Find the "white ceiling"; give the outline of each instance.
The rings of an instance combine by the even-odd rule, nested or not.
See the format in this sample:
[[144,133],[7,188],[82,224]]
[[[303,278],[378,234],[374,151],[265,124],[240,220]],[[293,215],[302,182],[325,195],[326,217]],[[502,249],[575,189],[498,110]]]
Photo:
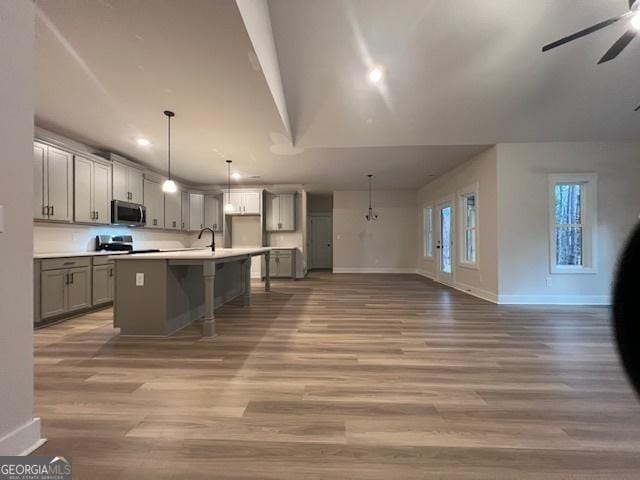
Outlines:
[[[640,73],[639,40],[612,62],[597,67],[596,62],[625,27],[615,26],[543,55],[541,45],[624,11],[626,0],[581,0],[577,0],[397,1],[271,0],[269,7],[289,120],[296,145],[292,147],[259,63],[254,48],[234,0],[38,0],[40,12],[37,23],[37,124],[90,144],[135,158],[157,169],[166,169],[166,120],[161,111],[171,109],[177,113],[171,127],[174,174],[196,184],[222,183],[226,174],[224,159],[229,157],[248,183],[303,183],[311,190],[366,188],[366,173],[375,173],[377,188],[416,188],[495,142],[618,139],[637,138],[640,113],[632,113],[640,98],[636,83]],[[383,87],[371,86],[365,78],[370,63],[380,63],[387,69]],[[149,137],[154,146],[145,150],[134,144],[137,136]]]

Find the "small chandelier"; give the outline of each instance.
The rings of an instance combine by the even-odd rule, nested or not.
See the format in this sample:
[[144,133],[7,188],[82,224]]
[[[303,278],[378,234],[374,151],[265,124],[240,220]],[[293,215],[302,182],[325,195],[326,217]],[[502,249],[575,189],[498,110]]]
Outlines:
[[378,219],[378,215],[374,211],[372,207],[372,179],[373,175],[372,174],[368,174],[369,188],[369,205],[367,214],[365,216],[366,220],[369,221],[377,220]]

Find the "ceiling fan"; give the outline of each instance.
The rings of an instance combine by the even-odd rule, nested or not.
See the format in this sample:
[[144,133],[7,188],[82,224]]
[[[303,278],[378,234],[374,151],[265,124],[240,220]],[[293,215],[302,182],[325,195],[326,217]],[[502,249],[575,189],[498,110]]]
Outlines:
[[[617,57],[622,51],[640,32],[640,0],[629,0],[629,11],[599,23],[558,40],[543,46],[541,52],[545,52],[595,32],[619,21],[623,19],[630,19],[629,23],[630,27],[609,49],[597,63],[600,64],[610,61]],[[633,110],[640,111],[640,105]]]

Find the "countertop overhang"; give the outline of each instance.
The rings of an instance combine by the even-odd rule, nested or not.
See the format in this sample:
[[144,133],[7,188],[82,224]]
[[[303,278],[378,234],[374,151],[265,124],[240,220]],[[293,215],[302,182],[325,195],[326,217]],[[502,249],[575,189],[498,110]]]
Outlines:
[[254,248],[244,248],[218,249],[214,252],[208,249],[146,253],[113,256],[113,260],[121,261],[142,260],[217,260],[226,259],[234,257],[251,256],[261,255],[271,251],[273,247],[256,247]]

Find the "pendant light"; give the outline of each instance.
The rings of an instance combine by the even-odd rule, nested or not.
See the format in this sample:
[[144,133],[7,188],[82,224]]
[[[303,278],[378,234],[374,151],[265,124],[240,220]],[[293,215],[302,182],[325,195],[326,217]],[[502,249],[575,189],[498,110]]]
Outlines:
[[369,188],[369,205],[368,212],[365,216],[366,220],[369,221],[377,220],[378,216],[373,210],[372,205],[372,179],[373,175],[372,174],[368,174]]
[[177,187],[175,183],[171,178],[171,118],[175,116],[175,113],[167,110],[163,112],[167,116],[168,122],[168,148],[167,152],[168,156],[168,179],[163,183],[162,188],[163,192],[168,193],[174,193],[177,191]]
[[224,212],[228,214],[233,213],[234,209],[234,208],[231,202],[230,195],[230,185],[231,177],[230,168],[232,161],[233,160],[226,160],[228,172],[227,193],[227,202],[224,207]]

